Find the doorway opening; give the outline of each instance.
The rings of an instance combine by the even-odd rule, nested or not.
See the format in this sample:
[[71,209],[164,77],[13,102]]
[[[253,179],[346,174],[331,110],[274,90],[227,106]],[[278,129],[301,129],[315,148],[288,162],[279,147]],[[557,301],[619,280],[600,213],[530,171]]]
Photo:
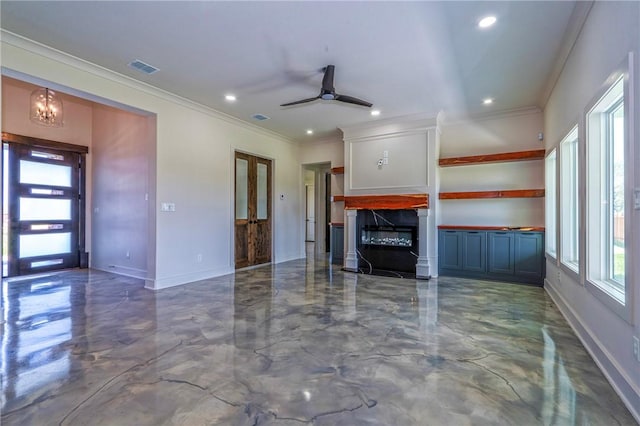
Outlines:
[[321,254],[328,253],[330,246],[329,242],[330,232],[331,208],[330,196],[331,192],[330,163],[318,163],[303,165],[304,193],[305,206],[303,222],[304,221],[305,254]]

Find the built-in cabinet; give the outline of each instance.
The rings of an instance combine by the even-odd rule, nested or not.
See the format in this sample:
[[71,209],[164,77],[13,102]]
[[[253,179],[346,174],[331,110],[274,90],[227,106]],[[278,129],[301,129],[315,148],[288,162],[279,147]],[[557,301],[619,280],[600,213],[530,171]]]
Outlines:
[[464,229],[439,229],[439,274],[445,276],[455,276],[517,282],[542,285],[544,276],[544,231]]

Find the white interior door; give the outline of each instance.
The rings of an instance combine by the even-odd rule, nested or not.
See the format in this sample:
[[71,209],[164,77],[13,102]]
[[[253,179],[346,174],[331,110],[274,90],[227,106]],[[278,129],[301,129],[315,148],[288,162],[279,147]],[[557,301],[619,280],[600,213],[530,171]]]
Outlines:
[[315,216],[315,192],[314,185],[306,185],[306,240],[311,242],[315,241],[315,223],[316,225]]

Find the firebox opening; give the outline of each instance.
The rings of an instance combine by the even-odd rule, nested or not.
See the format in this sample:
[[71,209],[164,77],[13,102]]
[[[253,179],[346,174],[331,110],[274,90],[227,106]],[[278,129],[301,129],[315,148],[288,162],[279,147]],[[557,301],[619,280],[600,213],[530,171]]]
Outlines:
[[[415,276],[418,251],[418,231],[416,210],[369,210],[358,212],[358,237],[357,244],[359,259],[359,268],[361,273],[376,274],[382,271],[400,272]],[[400,276],[408,276],[404,274]]]

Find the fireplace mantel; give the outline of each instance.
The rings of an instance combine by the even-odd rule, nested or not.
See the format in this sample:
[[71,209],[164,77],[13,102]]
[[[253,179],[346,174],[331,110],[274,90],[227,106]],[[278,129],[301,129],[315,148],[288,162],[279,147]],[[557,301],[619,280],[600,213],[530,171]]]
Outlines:
[[344,196],[345,210],[378,209],[393,210],[416,209],[425,209],[429,207],[429,195],[425,193],[423,194],[386,195],[371,195],[349,196]]

